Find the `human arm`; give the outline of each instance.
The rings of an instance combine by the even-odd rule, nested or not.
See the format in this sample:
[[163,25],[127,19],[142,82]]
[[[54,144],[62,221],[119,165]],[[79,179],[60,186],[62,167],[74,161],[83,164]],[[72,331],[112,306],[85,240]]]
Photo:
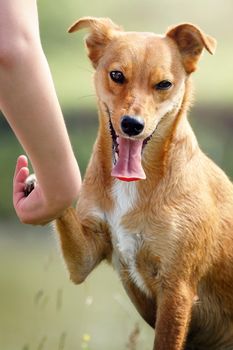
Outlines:
[[38,181],[36,188],[28,197],[17,197],[16,188],[28,172],[25,159],[17,162],[16,172],[19,176],[14,176],[14,204],[16,212],[22,222],[34,224],[42,224],[55,218],[76,199],[81,183],[79,168],[74,156],[65,125],[63,117],[56,94],[50,71],[41,46],[38,27],[36,0],[21,0],[16,4],[14,0],[0,0],[0,106],[2,111],[29,157]]

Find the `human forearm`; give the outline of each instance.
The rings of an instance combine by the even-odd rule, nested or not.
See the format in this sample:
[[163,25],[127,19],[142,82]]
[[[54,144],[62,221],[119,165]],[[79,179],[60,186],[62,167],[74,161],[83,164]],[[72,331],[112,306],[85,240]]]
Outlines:
[[[61,193],[77,193],[78,189],[74,187],[79,185],[80,179],[78,179],[78,168],[72,152],[68,136],[65,127],[62,114],[57,99],[53,84],[47,64],[39,49],[23,54],[22,65],[17,62],[17,66],[9,69],[0,70],[0,77],[1,85],[5,87],[1,93],[1,103],[2,109],[18,138],[29,156],[37,176],[39,182],[47,196],[51,195],[54,196],[59,188]],[[25,76],[30,78],[25,83]],[[63,181],[65,176],[67,181]],[[71,182],[74,186],[69,186]]]

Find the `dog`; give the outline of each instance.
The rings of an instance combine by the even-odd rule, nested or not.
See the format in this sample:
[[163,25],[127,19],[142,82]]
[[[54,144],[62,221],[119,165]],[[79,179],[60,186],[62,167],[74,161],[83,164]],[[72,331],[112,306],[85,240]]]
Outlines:
[[107,18],[84,17],[74,23],[69,30],[70,34],[86,27],[90,31],[86,39],[87,52],[95,71],[94,78],[99,110],[99,129],[92,156],[86,172],[76,209],[68,208],[56,221],[63,254],[72,281],[77,284],[82,283],[88,275],[101,261],[105,260],[112,264],[118,273],[125,289],[136,308],[147,323],[155,329],[154,350],[208,349],[215,350],[233,349],[233,186],[225,173],[201,151],[187,118],[187,113],[192,102],[192,73],[196,70],[199,59],[204,49],[213,55],[217,41],[192,24],[186,23],[169,28],[165,35],[143,32],[126,32]]

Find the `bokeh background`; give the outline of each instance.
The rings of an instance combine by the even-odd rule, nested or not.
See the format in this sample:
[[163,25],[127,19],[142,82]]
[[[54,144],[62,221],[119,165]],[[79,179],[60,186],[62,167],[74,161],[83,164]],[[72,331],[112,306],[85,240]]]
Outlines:
[[[0,350],[75,350],[79,349],[100,350],[139,349],[148,350],[152,347],[153,332],[140,318],[128,300],[116,275],[110,267],[102,265],[80,286],[73,286],[69,281],[56,240],[56,235],[51,226],[41,228],[23,225],[18,222],[12,207],[12,178],[16,157],[23,152],[3,116],[0,120]],[[195,103],[190,113],[190,120],[203,150],[225,170],[229,177],[233,179],[233,50],[232,46],[233,24],[232,18],[233,4],[232,0],[132,0],[128,1],[100,0],[93,1],[63,0],[38,0],[41,38],[51,69],[57,91],[73,146],[83,174],[90,155],[97,128],[97,117],[94,92],[92,80],[93,70],[86,57],[83,42],[85,31],[70,35],[65,31],[77,18],[88,15],[101,17],[108,16],[127,30],[150,31],[162,33],[171,25],[183,22],[192,22],[217,39],[218,47],[215,55],[211,56],[205,52],[199,65],[199,69],[193,77],[196,89]]]

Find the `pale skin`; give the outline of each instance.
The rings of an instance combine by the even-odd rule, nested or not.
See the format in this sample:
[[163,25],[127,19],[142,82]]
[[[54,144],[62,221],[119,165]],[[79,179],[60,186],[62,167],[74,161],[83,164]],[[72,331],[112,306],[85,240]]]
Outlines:
[[41,45],[38,27],[38,20],[36,0],[19,0],[16,5],[15,0],[0,0],[0,107],[7,120],[31,161],[38,183],[34,190],[26,197],[24,193],[24,184],[29,173],[27,157],[21,155],[17,160],[13,185],[13,201],[16,212],[21,222],[31,224],[44,224],[60,216],[62,212],[76,200],[81,184],[81,179],[79,169],[69,139],[49,68]]

